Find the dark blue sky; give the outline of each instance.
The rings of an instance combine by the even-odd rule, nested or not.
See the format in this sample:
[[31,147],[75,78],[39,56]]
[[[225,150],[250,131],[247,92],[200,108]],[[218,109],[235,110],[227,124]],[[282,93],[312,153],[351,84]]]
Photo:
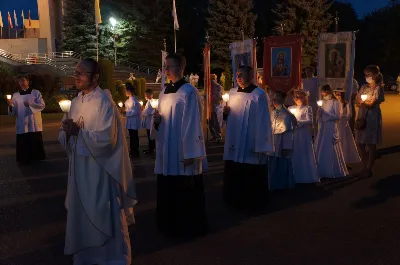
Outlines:
[[[31,11],[31,15],[32,19],[37,19],[38,17],[37,4],[37,0],[0,0],[0,10],[3,16],[3,21],[6,25],[7,12],[10,11],[10,14],[15,9],[19,20],[21,15],[22,8],[27,18],[29,8]],[[388,4],[389,0],[341,0],[346,1],[352,4],[360,17],[362,17],[375,9],[383,7]]]
[[351,3],[360,17],[362,17],[372,11],[376,9],[381,8],[388,5],[389,1],[390,0],[342,0]]

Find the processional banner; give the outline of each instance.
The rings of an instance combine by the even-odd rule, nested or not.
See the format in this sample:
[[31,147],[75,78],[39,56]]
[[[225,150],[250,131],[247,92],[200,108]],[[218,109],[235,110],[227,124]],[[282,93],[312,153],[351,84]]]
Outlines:
[[235,42],[230,44],[231,57],[232,61],[232,74],[234,86],[235,87],[237,86],[236,73],[240,66],[249,66],[253,68],[254,72],[254,82],[257,82],[257,70],[256,47],[256,41],[253,39],[249,39],[241,42]]
[[161,87],[161,91],[164,88],[167,80],[167,78],[165,70],[165,62],[166,56],[169,54],[165,51],[162,51],[162,70]]
[[300,35],[291,35],[289,36],[272,36],[264,39],[263,77],[263,86],[269,86],[274,91],[281,91],[288,92],[295,88],[300,87],[301,81],[301,61],[302,43]]
[[323,33],[319,35],[318,58],[318,78],[320,86],[328,84],[334,89],[338,89],[338,88],[350,91],[353,83],[355,51],[355,32],[339,32],[337,33]]

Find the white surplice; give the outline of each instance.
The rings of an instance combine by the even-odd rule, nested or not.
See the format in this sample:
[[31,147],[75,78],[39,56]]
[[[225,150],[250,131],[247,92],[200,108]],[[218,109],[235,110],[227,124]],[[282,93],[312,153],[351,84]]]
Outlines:
[[129,238],[126,221],[126,217],[136,202],[136,195],[125,132],[116,106],[108,90],[102,90],[98,87],[86,95],[79,94],[72,102],[69,117],[82,126],[77,136],[71,136],[68,142],[64,131],[60,131],[59,140],[67,152],[69,160],[68,189],[65,204],[68,212],[67,217],[66,237],[64,253],[68,255],[74,255],[74,265],[96,264],[107,265],[116,264],[127,265],[131,264],[131,254]]
[[[176,176],[188,176],[201,174],[207,167],[206,153],[202,125],[202,99],[197,89],[193,86],[189,84],[184,84],[174,93],[165,94],[165,88],[160,92],[158,110],[161,116],[161,122],[157,129],[152,121],[151,138],[156,140],[156,150],[155,173],[167,176],[169,175]],[[184,166],[184,159],[195,159],[195,164],[188,166]]]
[[354,138],[349,125],[349,120],[352,116],[351,107],[347,102],[345,108],[341,103],[342,110],[338,128],[339,129],[340,141],[344,157],[346,164],[352,164],[361,162],[361,158],[360,158]]
[[[31,132],[41,132],[43,129],[41,111],[43,111],[45,107],[45,103],[40,92],[37,90],[33,89],[31,94],[22,95],[18,92],[14,93],[12,99],[12,106],[9,110],[9,115],[16,116],[16,134],[23,134]],[[29,105],[27,108],[23,102],[29,101]]]
[[338,100],[328,99],[324,99],[323,104],[319,111],[321,116],[317,115],[319,127],[318,133],[315,142],[315,147],[319,178],[338,178],[346,176],[349,174],[345,163],[340,141],[340,137],[338,127],[338,123],[340,118],[341,112],[340,104]]
[[312,106],[293,106],[288,109],[291,110],[295,110],[294,114],[297,120],[297,126],[294,132],[292,162],[295,183],[312,183],[319,182],[317,167],[314,149],[310,127],[311,129],[313,122],[313,115]]
[[267,162],[259,154],[265,154],[273,150],[271,123],[269,108],[269,103],[265,91],[258,87],[250,93],[238,92],[238,88],[232,88],[229,93],[229,98],[228,105],[231,109],[227,119],[226,136],[224,148],[224,160],[234,161],[234,162],[250,164],[258,164]]
[[155,109],[151,106],[150,100],[148,100],[142,113],[142,128],[149,130],[151,129],[151,125],[152,117],[154,113]]
[[131,96],[124,102],[126,113],[126,127],[127,129],[138,130],[141,128],[141,106],[136,97],[132,96]]

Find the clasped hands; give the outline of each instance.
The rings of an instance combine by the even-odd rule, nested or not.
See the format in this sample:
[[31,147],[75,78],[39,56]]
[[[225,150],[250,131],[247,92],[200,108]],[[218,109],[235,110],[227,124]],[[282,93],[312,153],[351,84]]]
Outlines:
[[80,126],[75,122],[74,123],[72,119],[66,119],[62,121],[62,130],[66,133],[68,137],[72,135],[78,136],[80,130]]

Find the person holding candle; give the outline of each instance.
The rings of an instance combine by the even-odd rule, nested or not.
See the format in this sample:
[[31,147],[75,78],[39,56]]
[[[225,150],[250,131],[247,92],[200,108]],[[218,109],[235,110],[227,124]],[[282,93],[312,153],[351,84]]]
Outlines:
[[351,164],[355,164],[361,162],[361,161],[354,138],[353,137],[349,122],[352,116],[352,108],[350,103],[347,103],[345,99],[346,93],[343,89],[339,89],[334,91],[335,95],[338,100],[340,104],[341,110],[341,115],[338,126],[340,138],[340,142],[342,149],[346,165]]
[[340,178],[348,175],[349,174],[346,166],[340,141],[340,136],[338,128],[338,124],[341,114],[341,110],[340,103],[333,94],[333,91],[329,84],[321,87],[322,105],[318,110],[317,115],[317,119],[319,126],[318,134],[315,140],[315,150],[319,176],[321,179],[326,178]]
[[92,59],[86,59],[77,64],[75,75],[76,85],[80,92],[72,101],[68,119],[64,117],[59,135],[59,141],[67,152],[69,160],[68,185],[65,206],[67,210],[66,236],[64,254],[73,256],[73,264],[77,265],[86,264],[131,264],[131,252],[127,221],[127,216],[133,212],[133,207],[136,202],[136,194],[125,131],[116,105],[113,100],[109,90],[103,90],[99,87],[100,73],[100,64]]
[[356,99],[356,105],[359,109],[355,127],[356,131],[356,141],[361,157],[363,167],[359,175],[362,177],[373,177],[373,168],[376,156],[376,145],[382,143],[382,117],[380,105],[384,101],[383,88],[383,77],[378,66],[374,65],[365,67],[364,72],[367,84],[363,85],[358,92]]
[[151,132],[151,137],[156,140],[156,150],[155,173],[157,177],[157,227],[160,232],[173,236],[193,237],[207,234],[208,227],[205,209],[205,200],[203,180],[203,173],[207,166],[206,154],[202,123],[202,99],[197,89],[192,85],[187,83],[183,75],[187,61],[183,56],[176,54],[169,54],[166,58],[164,69],[168,77],[172,82],[166,85],[159,94],[158,106],[152,106],[157,109],[153,115],[153,122]]
[[211,76],[211,115],[209,127],[211,134],[213,138],[212,140],[215,140],[217,144],[219,144],[221,140],[221,131],[217,115],[217,112],[221,104],[223,92],[224,90],[222,86],[217,83],[217,75],[213,74]]
[[293,139],[294,129],[297,125],[296,118],[284,105],[288,93],[281,91],[275,91],[273,94],[273,105],[274,109],[271,114],[271,119],[273,138],[273,144],[274,148],[272,153],[269,158],[269,170],[268,174],[269,180],[269,187],[270,191],[278,190],[282,190],[295,187],[295,183],[293,173],[292,161],[291,157],[293,152]]
[[43,128],[41,112],[45,109],[45,103],[40,92],[37,90],[29,87],[29,82],[26,76],[19,76],[17,79],[20,87],[19,91],[13,94],[12,98],[7,99],[8,105],[8,114],[16,117],[16,160],[21,164],[28,164],[46,159],[46,156],[44,147],[42,134]]
[[134,87],[130,83],[126,83],[126,96],[129,98],[124,102],[125,110],[122,112],[126,114],[126,128],[128,129],[130,141],[130,157],[139,157],[139,140],[138,131],[141,127],[141,106],[138,101],[134,94]]
[[292,164],[295,183],[314,183],[319,182],[318,172],[317,167],[312,137],[311,129],[313,125],[313,111],[312,107],[308,105],[308,99],[310,94],[304,90],[300,89],[295,91],[294,96],[295,106],[290,107],[289,109],[296,118],[297,122],[297,125],[294,131],[292,159]]
[[151,123],[152,118],[155,111],[151,104],[151,100],[153,99],[153,92],[150,88],[145,91],[145,98],[147,102],[142,113],[142,127],[146,129],[148,140],[148,149],[144,150],[145,155],[146,154],[153,155],[155,151],[155,140],[151,139],[150,135]]
[[267,97],[265,91],[254,84],[254,78],[253,69],[248,66],[240,66],[236,75],[236,79],[239,87],[233,88],[229,91],[229,100],[224,108],[224,119],[226,122],[226,136],[224,148],[224,158],[225,162],[224,173],[224,199],[227,204],[238,210],[249,211],[257,210],[263,207],[267,201],[268,191],[268,182],[265,176],[266,158],[266,153],[273,151],[272,140],[271,123]]

